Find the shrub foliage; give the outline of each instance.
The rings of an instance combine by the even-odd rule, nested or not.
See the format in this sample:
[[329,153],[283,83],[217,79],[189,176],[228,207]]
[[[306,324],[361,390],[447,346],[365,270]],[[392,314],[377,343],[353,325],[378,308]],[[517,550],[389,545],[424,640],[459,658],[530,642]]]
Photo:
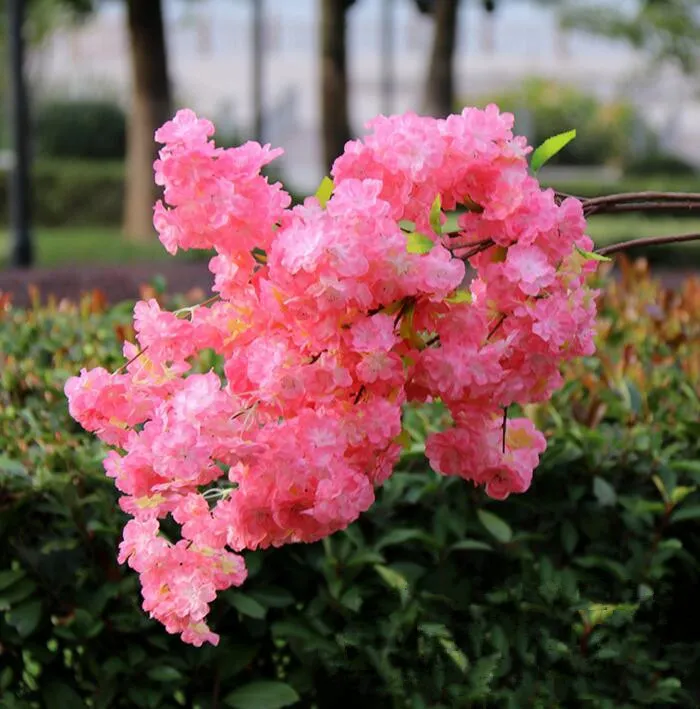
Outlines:
[[213,623],[222,636],[220,647],[195,649],[170,636],[140,611],[136,576],[115,564],[120,519],[111,482],[101,473],[101,447],[68,417],[62,391],[64,379],[82,366],[120,366],[119,342],[130,335],[130,303],[107,311],[96,293],[74,306],[52,303],[22,311],[0,304],[0,648],[0,705],[14,709],[74,707],[230,707],[268,709],[290,705],[322,708],[361,702],[365,707],[449,708],[592,707],[603,709],[693,707],[700,701],[700,625],[693,610],[700,566],[700,442],[700,281],[689,282],[677,293],[666,292],[650,279],[643,266],[626,264],[621,282],[609,284],[601,303],[600,353],[567,371],[568,383],[552,402],[529,411],[547,431],[551,443],[529,493],[496,504],[461,480],[439,478],[426,467],[422,440],[442,414],[437,406],[405,412],[412,437],[398,471],[360,522],[323,542],[246,555],[251,577],[244,590],[226,592],[214,608]]

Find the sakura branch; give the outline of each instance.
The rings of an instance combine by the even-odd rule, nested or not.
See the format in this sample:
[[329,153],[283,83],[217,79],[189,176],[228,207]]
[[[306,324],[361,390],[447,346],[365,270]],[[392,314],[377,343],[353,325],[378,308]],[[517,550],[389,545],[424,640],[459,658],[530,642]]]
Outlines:
[[[582,202],[569,198],[554,201],[532,175],[525,139],[513,136],[513,117],[493,107],[466,110],[444,121],[410,114],[375,118],[365,139],[349,143],[317,195],[296,208],[280,183],[271,184],[260,171],[282,151],[250,142],[233,149],[216,148],[213,125],[185,109],[155,134],[161,147],[155,181],[165,189],[153,219],[165,250],[214,249],[209,266],[217,299],[173,314],[153,298],[134,307],[135,342],[124,345],[124,356],[132,364],[112,374],[100,368],[82,372],[65,384],[71,415],[111,448],[103,466],[121,493],[120,507],[128,516],[118,558],[139,573],[144,610],[189,644],[218,643],[205,619],[218,592],[246,581],[243,551],[320,540],[352,523],[373,504],[375,492],[391,475],[402,454],[404,405],[442,400],[454,423],[426,437],[425,453],[434,472],[468,479],[495,500],[526,492],[547,442],[530,419],[508,417],[509,407],[546,399],[561,385],[560,364],[594,352],[595,298],[586,278],[598,265],[580,254],[591,250]],[[461,210],[458,235],[441,235],[444,204]],[[198,373],[214,351],[223,369]],[[466,288],[467,259],[473,278]]]

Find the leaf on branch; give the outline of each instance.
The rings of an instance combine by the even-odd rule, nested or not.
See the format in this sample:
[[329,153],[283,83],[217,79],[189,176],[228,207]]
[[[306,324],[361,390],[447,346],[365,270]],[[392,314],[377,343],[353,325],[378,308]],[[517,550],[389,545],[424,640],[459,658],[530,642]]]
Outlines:
[[576,130],[574,129],[564,133],[558,134],[547,139],[533,152],[531,160],[531,169],[534,174],[546,163],[557,154],[569,143],[576,137]]
[[436,234],[442,234],[441,211],[441,198],[438,193],[430,209],[429,219],[431,227]]
[[255,681],[240,687],[226,696],[223,701],[225,705],[238,709],[280,709],[299,702],[300,698],[295,689],[286,683],[275,681]]
[[331,196],[334,188],[334,181],[326,175],[321,182],[316,192],[315,196],[322,208],[325,208],[327,203]]
[[593,260],[603,262],[608,262],[612,260],[611,258],[597,253],[584,250],[577,246],[575,246],[576,251],[583,257],[588,260]]
[[445,302],[452,304],[471,303],[472,301],[472,295],[468,290],[464,289],[456,289],[454,293],[445,299]]
[[417,254],[424,254],[430,252],[435,245],[435,242],[426,235],[415,231],[406,235],[407,241],[407,249],[408,253]]
[[478,518],[481,523],[492,536],[498,541],[505,544],[511,541],[513,535],[512,530],[508,524],[499,517],[489,511],[480,509],[477,513]]

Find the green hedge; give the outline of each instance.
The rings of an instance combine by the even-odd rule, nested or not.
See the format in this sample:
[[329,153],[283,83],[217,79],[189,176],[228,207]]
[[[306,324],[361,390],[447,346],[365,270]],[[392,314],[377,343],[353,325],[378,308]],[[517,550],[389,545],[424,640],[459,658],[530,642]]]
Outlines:
[[98,160],[124,160],[126,148],[126,131],[127,119],[123,110],[118,104],[107,101],[61,101],[42,102],[37,109],[35,119],[35,136],[38,154],[42,157],[67,159]]
[[[124,194],[124,167],[122,162],[40,160],[33,165],[32,196],[33,219],[37,225],[48,227],[71,226],[112,226],[121,224]],[[8,223],[8,200],[9,174],[0,171],[0,225]]]
[[219,648],[185,646],[141,613],[136,576],[115,563],[120,518],[111,481],[101,471],[102,448],[69,418],[61,388],[66,378],[83,366],[117,367],[120,339],[131,336],[129,303],[104,313],[99,300],[20,311],[0,305],[0,615],[0,705],[9,709],[115,707],[271,709],[288,705],[324,709],[337,706],[516,709],[523,707],[613,709],[695,707],[700,699],[700,623],[695,609],[700,560],[700,396],[700,288],[697,283],[673,299],[629,267],[621,286],[611,285],[602,307],[600,355],[568,369],[566,386],[551,403],[530,410],[549,437],[549,447],[530,492],[497,504],[461,480],[440,478],[427,469],[422,440],[440,413],[429,409],[407,412],[405,422],[414,442],[375,505],[357,524],[323,542],[246,555],[251,577],[242,589],[224,593],[214,606],[212,624],[223,637]]

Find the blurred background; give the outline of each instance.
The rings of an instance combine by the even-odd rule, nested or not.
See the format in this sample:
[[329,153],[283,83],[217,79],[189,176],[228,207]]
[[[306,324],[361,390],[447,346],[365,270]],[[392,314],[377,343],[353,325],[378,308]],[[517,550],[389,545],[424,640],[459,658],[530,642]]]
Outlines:
[[[700,102],[697,61],[700,51],[700,20],[693,0],[472,0],[11,0],[21,8],[25,54],[23,66],[28,98],[27,123],[31,171],[34,264],[49,266],[89,262],[152,261],[166,257],[152,231],[154,130],[178,108],[187,106],[215,121],[218,141],[229,146],[250,138],[284,147],[285,154],[271,170],[297,198],[312,193],[347,139],[361,135],[366,121],[377,114],[410,111],[440,115],[493,101],[516,114],[516,130],[537,144],[549,135],[576,127],[579,137],[543,174],[543,180],[566,192],[584,196],[641,189],[700,191]],[[0,260],[12,263],[9,199],[13,154],[11,61],[0,62],[3,110],[0,116]],[[599,217],[592,226],[592,236],[601,242],[678,230],[677,218]],[[696,249],[687,246],[653,252],[655,262],[688,265]],[[0,15],[0,50],[11,58],[8,9]],[[681,231],[700,231],[700,220],[686,219]]]

